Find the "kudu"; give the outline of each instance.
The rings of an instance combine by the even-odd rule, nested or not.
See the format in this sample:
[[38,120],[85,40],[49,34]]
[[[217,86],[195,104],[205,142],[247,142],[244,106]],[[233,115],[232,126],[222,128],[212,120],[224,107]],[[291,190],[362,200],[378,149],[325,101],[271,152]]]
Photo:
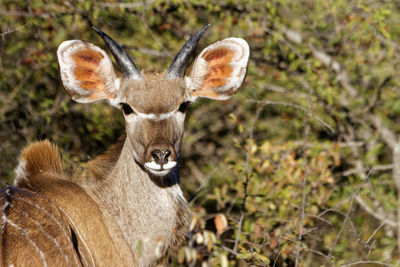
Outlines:
[[57,148],[46,141],[35,142],[23,150],[17,167],[14,185],[5,185],[0,194],[0,204],[2,208],[2,216],[0,252],[2,266],[72,266],[76,265],[133,266],[150,266],[162,262],[187,241],[190,219],[189,209],[179,186],[179,163],[185,113],[188,104],[200,97],[223,100],[232,96],[242,84],[246,75],[249,53],[248,43],[241,38],[228,38],[210,45],[199,54],[189,69],[189,61],[200,38],[210,25],[206,25],[186,42],[174,59],[167,71],[162,73],[141,73],[132,60],[120,45],[99,29],[93,27],[109,48],[121,70],[122,76],[117,75],[106,52],[94,44],[78,40],[65,41],[59,47],[57,52],[61,81],[68,95],[77,102],[86,103],[104,99],[124,112],[127,135],[101,155],[87,163],[87,168],[76,182],[63,173],[62,165]]

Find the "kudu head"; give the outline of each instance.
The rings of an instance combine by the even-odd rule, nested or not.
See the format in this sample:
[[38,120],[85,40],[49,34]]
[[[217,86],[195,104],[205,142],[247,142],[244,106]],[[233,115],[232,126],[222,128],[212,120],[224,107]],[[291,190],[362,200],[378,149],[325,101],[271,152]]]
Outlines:
[[125,116],[127,137],[135,161],[144,169],[156,176],[165,176],[176,166],[179,157],[184,125],[185,111],[189,103],[200,97],[222,100],[230,98],[242,84],[246,75],[249,52],[248,44],[243,39],[231,37],[215,43],[207,47],[198,55],[189,71],[187,71],[190,59],[199,40],[210,25],[206,25],[186,42],[174,59],[167,71],[159,74],[140,72],[133,61],[119,44],[99,29],[92,27],[104,41],[112,53],[122,72],[121,77],[117,76],[110,59],[104,51],[94,44],[78,40],[71,40],[63,42],[59,47],[57,53],[61,79],[66,92],[76,101],[86,103],[106,99],[112,105],[122,110]]

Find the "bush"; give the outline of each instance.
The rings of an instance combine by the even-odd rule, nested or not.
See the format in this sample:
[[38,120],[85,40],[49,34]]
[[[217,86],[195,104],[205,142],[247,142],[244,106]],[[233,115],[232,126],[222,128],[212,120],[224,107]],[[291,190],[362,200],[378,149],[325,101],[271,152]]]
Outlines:
[[123,130],[123,117],[105,103],[96,103],[89,106],[73,103],[62,90],[57,74],[56,49],[61,42],[68,39],[80,39],[102,44],[97,36],[89,30],[82,15],[87,15],[101,28],[123,44],[141,68],[164,70],[187,38],[204,24],[211,23],[212,27],[199,46],[230,36],[238,36],[247,40],[252,48],[246,84],[233,99],[222,104],[202,99],[192,105],[187,119],[182,161],[182,187],[193,211],[192,240],[188,247],[182,249],[174,264],[242,265],[251,264],[263,266],[324,265],[328,266],[365,264],[390,266],[399,262],[400,234],[398,215],[400,180],[400,143],[399,139],[400,89],[399,67],[400,33],[400,4],[395,1],[330,1],[318,0],[296,1],[281,0],[263,1],[180,1],[150,0],[141,2],[51,1],[6,1],[0,5],[0,131],[1,183],[12,182],[19,151],[29,142],[45,138],[57,143],[70,166],[79,165],[98,154],[115,141]]

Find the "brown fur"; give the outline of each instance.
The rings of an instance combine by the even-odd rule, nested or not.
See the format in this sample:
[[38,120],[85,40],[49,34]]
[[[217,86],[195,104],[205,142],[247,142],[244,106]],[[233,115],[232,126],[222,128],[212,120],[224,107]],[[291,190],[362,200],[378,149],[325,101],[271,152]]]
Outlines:
[[25,162],[25,177],[20,177],[26,179],[21,179],[20,180],[18,176],[14,185],[21,187],[26,187],[30,185],[25,183],[27,182],[36,183],[35,179],[37,179],[38,175],[42,173],[47,173],[63,175],[62,163],[59,156],[58,148],[50,144],[49,140],[45,140],[34,143],[23,150],[21,154],[21,160]]
[[[99,207],[87,193],[78,185],[64,178],[62,173],[61,162],[57,148],[52,145],[47,140],[35,143],[25,149],[21,155],[21,161],[25,161],[25,179],[16,180],[16,185],[31,193],[27,195],[26,200],[47,210],[52,214],[57,211],[60,223],[66,229],[73,228],[77,236],[79,247],[84,250],[81,253],[89,262],[93,256],[94,264],[104,266],[120,266],[124,263],[128,266],[134,265],[135,262],[132,255],[123,238],[121,233],[118,233],[118,228],[110,218],[105,216]],[[17,211],[18,207],[11,206],[4,211],[4,207],[8,202],[4,200],[7,195],[3,196],[3,214],[16,214],[14,220],[21,220],[21,227],[29,231],[33,231],[32,226],[27,223]],[[47,228],[48,219],[31,215],[39,224]],[[28,232],[34,242],[42,242],[43,236]],[[54,257],[53,252],[47,252],[47,249],[43,249],[43,253],[50,258]],[[6,240],[13,237],[9,236],[8,232],[2,232],[2,238]],[[54,235],[59,235],[60,231],[48,231]],[[63,241],[64,243],[71,244],[72,240]],[[47,199],[47,201],[41,201],[42,198]],[[21,260],[27,260],[23,257],[20,257]],[[114,235],[109,235],[111,230]],[[86,244],[89,249],[85,250]],[[39,262],[42,259],[36,258]],[[9,224],[4,224],[9,228]],[[14,263],[19,263],[17,259]],[[16,253],[22,253],[17,250]]]
[[125,81],[127,102],[138,111],[144,113],[151,113],[156,114],[167,113],[177,109],[184,100],[184,88],[182,79],[172,80],[167,80],[165,77],[165,73],[146,73],[143,78],[143,81]]
[[119,158],[121,153],[122,148],[125,142],[126,134],[123,134],[119,139],[117,143],[109,147],[104,154],[97,156],[95,159],[88,162],[88,168],[91,174],[86,177],[87,178],[92,177],[98,180],[104,180],[108,175],[115,165]]
[[[0,192],[0,204],[3,209],[3,215],[0,242],[1,266],[9,266],[13,264],[15,266],[43,266],[43,262],[47,262],[47,266],[80,266],[81,261],[86,263],[87,259],[87,253],[82,246],[78,247],[78,251],[74,248],[71,231],[68,220],[56,205],[46,197],[27,189],[23,189],[7,185]],[[7,221],[3,220],[7,217]]]

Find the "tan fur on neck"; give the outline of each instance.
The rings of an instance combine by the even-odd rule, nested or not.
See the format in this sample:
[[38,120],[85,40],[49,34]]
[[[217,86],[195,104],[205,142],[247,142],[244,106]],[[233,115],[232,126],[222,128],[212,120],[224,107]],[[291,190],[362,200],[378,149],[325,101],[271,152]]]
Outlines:
[[[117,154],[119,158],[108,175],[99,177],[94,175],[101,173],[101,169],[91,169],[85,178],[80,179],[82,186],[101,208],[105,216],[111,216],[118,226],[138,262],[139,266],[154,266],[166,259],[167,254],[176,254],[178,249],[186,242],[190,217],[189,210],[178,185],[164,188],[154,183],[149,176],[134,160],[132,155],[129,141],[126,139],[121,152],[118,145],[108,150],[104,155],[100,156],[91,162],[91,167],[114,164]],[[162,240],[164,244],[160,250],[162,256],[161,260],[154,255],[158,239]],[[143,244],[142,254],[138,256],[136,248],[138,242],[142,238],[148,238],[147,244]]]

